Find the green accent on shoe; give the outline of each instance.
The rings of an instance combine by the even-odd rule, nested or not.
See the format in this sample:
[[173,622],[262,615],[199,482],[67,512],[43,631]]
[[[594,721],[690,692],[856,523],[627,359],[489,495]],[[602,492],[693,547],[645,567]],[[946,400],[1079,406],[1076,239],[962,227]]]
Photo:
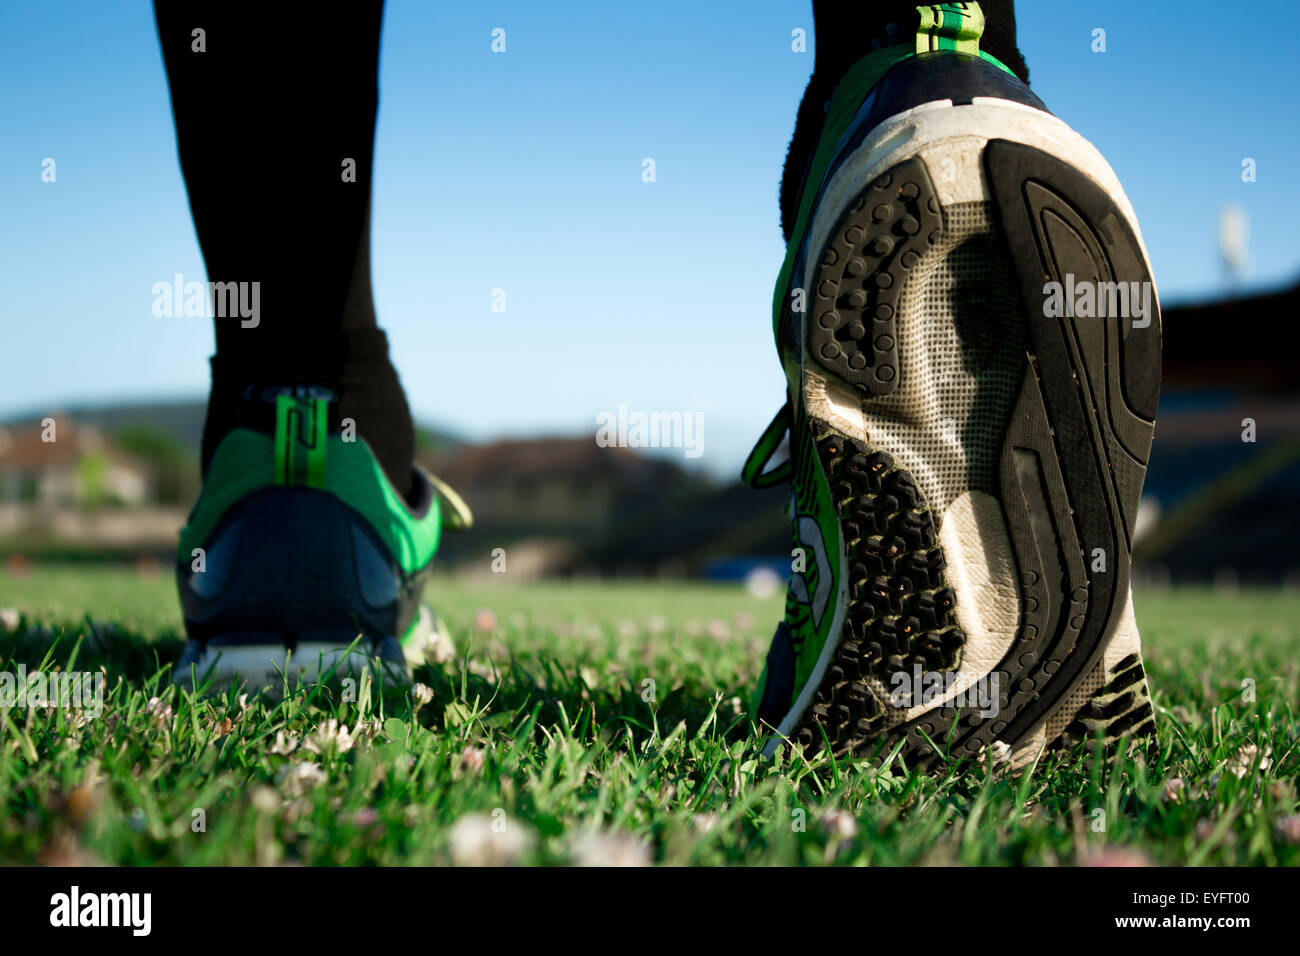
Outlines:
[[339,438],[330,438],[331,452],[325,488],[362,515],[385,543],[404,572],[413,573],[427,565],[434,556],[440,540],[442,524],[441,498],[435,496],[425,516],[417,520],[411,513],[402,494],[393,487],[368,445],[359,440],[346,442]]
[[324,399],[302,399],[281,393],[276,396],[275,457],[275,485],[294,485],[321,488],[325,485],[326,465],[328,400]]
[[417,631],[421,622],[421,610],[417,608],[417,610],[409,626],[399,639],[399,643],[403,646],[406,646]]
[[[362,439],[347,441],[337,436],[326,436],[319,455],[325,471],[319,485],[310,485],[333,495],[360,514],[374,530],[403,571],[411,574],[428,564],[437,549],[442,530],[442,495],[436,496],[423,518],[413,517],[401,493],[393,487],[367,443]],[[285,484],[277,479],[283,474],[293,474],[277,453],[280,444],[262,432],[246,429],[234,429],[222,440],[211,461],[201,493],[179,538],[178,561],[190,562],[194,548],[204,547],[221,518],[238,502],[256,491]],[[311,476],[311,468],[304,463],[304,474]]]
[[[834,159],[840,141],[873,87],[897,64],[930,49],[919,50],[922,37],[933,37],[930,33],[918,31],[916,43],[901,43],[874,51],[856,62],[836,87],[813,159],[804,182],[792,236],[775,285],[773,305],[773,335],[779,339],[780,317],[788,306],[790,278],[822,183]],[[978,33],[972,41],[960,40],[968,46],[948,48],[956,52],[970,52],[1014,77],[1014,72],[992,55],[978,49]],[[956,12],[964,26],[967,16],[977,15],[981,32],[984,17],[977,3],[938,5],[947,23],[947,8],[965,8],[967,13]],[[925,11],[935,9],[931,7],[918,7],[924,23]],[[955,28],[970,30],[969,25]],[[970,41],[974,43],[974,49],[968,49]]]
[[[801,405],[791,428],[798,430],[798,437],[791,435],[792,475],[791,485],[796,517],[801,519],[795,533],[796,545],[803,550],[803,578],[805,591],[810,597],[807,603],[787,599],[786,620],[796,652],[795,692],[809,680],[826,641],[838,639],[838,629],[834,628],[834,612],[841,583],[841,556],[843,551],[839,519],[834,497],[816,453],[816,445]],[[828,600],[819,613],[814,595],[825,586]],[[812,537],[808,519],[815,522],[817,541]]]
[[779,448],[789,428],[789,419],[790,409],[788,402],[779,411],[764,431],[744,464],[741,475],[743,481],[757,490],[776,486],[788,482],[791,470],[791,462],[787,460],[770,471],[764,471],[768,463]]
[[963,52],[972,55],[979,55],[979,39],[983,31],[985,20],[978,3],[968,2],[918,6],[917,10],[920,17],[916,38],[916,54],[944,50]]

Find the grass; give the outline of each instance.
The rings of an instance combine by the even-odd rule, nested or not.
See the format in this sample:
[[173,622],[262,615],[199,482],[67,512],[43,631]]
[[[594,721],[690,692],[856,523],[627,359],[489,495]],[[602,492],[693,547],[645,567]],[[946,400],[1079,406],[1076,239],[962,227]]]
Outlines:
[[339,687],[318,687],[277,702],[241,701],[236,694],[196,699],[169,687],[170,666],[181,646],[171,580],[127,570],[38,568],[20,577],[0,572],[0,606],[22,612],[0,629],[0,671],[38,667],[106,671],[106,706],[97,719],[70,709],[0,709],[0,863],[243,864],[426,864],[447,862],[740,864],[1040,864],[1119,863],[1293,865],[1300,863],[1296,791],[1300,594],[1284,592],[1147,591],[1136,599],[1163,743],[1153,761],[1047,757],[1030,772],[1010,779],[988,767],[948,778],[911,774],[897,764],[757,757],[741,710],[782,603],[733,588],[651,584],[583,585],[434,582],[433,599],[458,641],[459,661],[416,673],[430,699],[364,685],[348,702]]

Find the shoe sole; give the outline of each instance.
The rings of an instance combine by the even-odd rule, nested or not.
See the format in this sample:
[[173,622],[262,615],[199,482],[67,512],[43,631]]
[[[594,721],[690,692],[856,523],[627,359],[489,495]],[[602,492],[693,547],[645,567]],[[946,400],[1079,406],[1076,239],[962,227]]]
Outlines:
[[275,693],[325,681],[359,680],[365,672],[391,686],[407,686],[413,681],[411,669],[430,661],[446,661],[450,655],[450,644],[429,608],[422,606],[411,634],[402,642],[391,636],[379,642],[377,653],[367,648],[364,640],[355,646],[342,646],[336,643],[301,643],[291,650],[282,643],[263,641],[252,633],[220,635],[203,644],[189,639],[173,674],[173,683],[187,687],[197,687],[219,692],[243,684],[248,690]]
[[[811,445],[835,501],[840,528],[840,584],[831,639],[778,731],[800,745],[858,753],[900,743],[908,765],[977,757],[986,751],[1020,765],[1051,743],[1141,736],[1154,732],[1128,582],[1131,539],[1153,431],[1159,386],[1160,324],[1151,273],[1131,209],[1110,168],[1087,142],[1047,112],[979,97],[970,106],[931,103],[883,123],[825,187],[810,233],[806,294],[802,404],[791,438]],[[1120,318],[1047,318],[1044,283],[1079,280],[1151,283],[1147,325]],[[945,418],[945,373],[978,410]],[[929,699],[897,694],[919,678],[941,688]]]

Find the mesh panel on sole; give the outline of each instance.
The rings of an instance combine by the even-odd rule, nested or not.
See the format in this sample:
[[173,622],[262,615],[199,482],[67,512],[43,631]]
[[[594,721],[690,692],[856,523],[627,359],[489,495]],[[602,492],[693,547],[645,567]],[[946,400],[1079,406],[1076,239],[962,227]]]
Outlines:
[[1021,385],[1025,358],[1023,309],[1012,264],[989,202],[968,202],[944,207],[944,237],[918,262],[901,297],[896,329],[900,364],[898,388],[892,393],[863,401],[870,444],[893,455],[912,474],[938,521],[952,500],[969,488],[996,494],[997,466],[1010,410]]

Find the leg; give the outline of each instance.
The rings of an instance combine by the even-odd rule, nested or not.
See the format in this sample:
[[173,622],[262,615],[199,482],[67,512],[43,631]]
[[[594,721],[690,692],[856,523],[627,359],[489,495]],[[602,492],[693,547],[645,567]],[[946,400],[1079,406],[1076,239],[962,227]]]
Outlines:
[[217,314],[212,389],[203,441],[204,485],[177,547],[177,578],[188,641],[174,675],[180,683],[246,681],[251,688],[375,667],[393,681],[410,680],[408,663],[421,664],[439,647],[436,619],[419,602],[443,528],[469,522],[468,510],[447,488],[413,465],[414,438],[410,412],[375,317],[370,284],[369,215],[382,2],[371,0],[348,7],[349,15],[232,1],[160,2],[155,9],[171,88],[181,163],[210,282],[260,284],[257,323]]
[[[338,393],[337,417],[353,419],[397,488],[408,491],[415,442],[409,410],[375,315],[370,284],[369,216],[382,2],[357,3],[352,16],[310,15],[276,5],[234,2],[156,3],[156,14],[171,90],[181,165],[210,282],[260,282],[260,320],[256,327],[243,327],[238,319],[217,317],[211,394],[203,444],[205,471],[219,443],[237,423],[243,390],[250,385],[320,385]],[[195,50],[195,29],[204,30],[202,53]],[[355,162],[355,176],[344,176],[344,161]]]

